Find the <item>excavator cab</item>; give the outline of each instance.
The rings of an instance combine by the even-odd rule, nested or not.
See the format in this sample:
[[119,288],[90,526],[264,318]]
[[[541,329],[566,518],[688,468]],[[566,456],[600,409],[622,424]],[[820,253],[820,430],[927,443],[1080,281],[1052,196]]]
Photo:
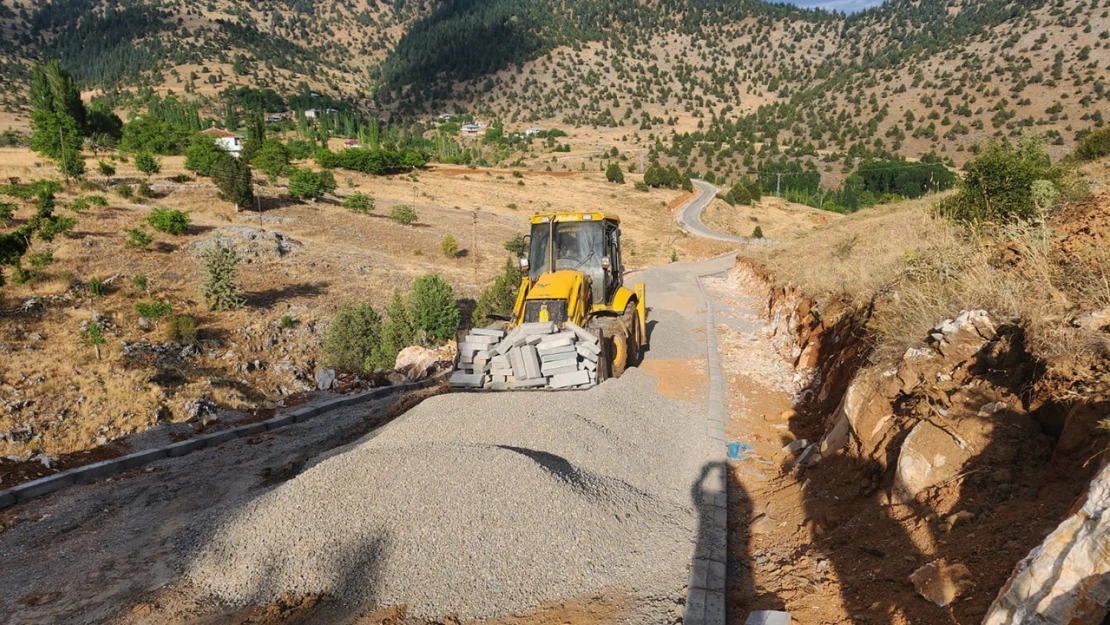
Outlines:
[[513,325],[550,321],[561,325],[570,321],[592,332],[599,333],[608,346],[612,377],[619,376],[627,366],[636,362],[643,346],[646,310],[644,285],[636,284],[635,290],[624,287],[620,219],[613,215],[588,212],[538,215],[533,217],[525,255],[521,260],[521,269],[524,274],[514,313]]

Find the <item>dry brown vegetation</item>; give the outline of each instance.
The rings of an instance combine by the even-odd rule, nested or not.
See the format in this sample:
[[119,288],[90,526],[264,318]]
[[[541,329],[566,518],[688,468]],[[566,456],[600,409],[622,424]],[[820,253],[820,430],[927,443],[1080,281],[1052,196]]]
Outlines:
[[[225,408],[254,409],[311,387],[321,335],[340,305],[366,300],[384,313],[395,288],[405,293],[414,279],[430,271],[444,276],[460,299],[472,299],[503,270],[508,253],[502,245],[513,236],[527,232],[527,219],[536,212],[598,209],[622,216],[628,267],[640,268],[669,262],[673,249],[684,260],[715,256],[728,246],[685,236],[673,221],[681,191],[636,191],[633,186],[608,184],[599,171],[564,175],[533,172],[519,179],[506,171],[474,169],[430,169],[409,175],[379,178],[358,174],[340,174],[339,197],[359,190],[376,198],[376,209],[367,216],[344,210],[333,197],[310,205],[292,200],[280,184],[259,187],[261,211],[235,212],[205,177],[178,183],[169,179],[184,174],[181,157],[164,157],[161,172],[149,181],[156,197],[135,202],[118,196],[118,184],[143,180],[131,163],[119,162],[109,191],[86,190],[73,183],[58,198],[59,214],[73,215],[63,207],[79,195],[102,194],[110,205],[83,211],[72,234],[49,243],[36,241],[30,253],[51,251],[54,261],[26,284],[7,284],[0,293],[0,310],[12,309],[33,295],[45,304],[40,312],[0,316],[0,390],[7,408],[0,411],[0,456],[43,453],[53,456],[83,450],[166,421],[193,419],[198,398]],[[231,312],[208,312],[199,293],[197,248],[214,235],[231,239],[244,259],[238,285],[247,305]],[[136,301],[166,301],[176,315],[189,314],[199,321],[198,349],[186,357],[178,357],[184,346],[171,348],[168,355],[124,354],[125,343],[165,344],[165,319],[148,330],[140,329]],[[187,211],[193,223],[183,237],[153,232],[154,242],[145,250],[125,248],[125,229],[139,227],[153,206]],[[55,168],[24,149],[0,149],[0,180],[58,178]],[[99,319],[107,339],[101,361],[80,338],[82,324]],[[420,219],[412,226],[399,226],[385,218],[396,204],[414,204]],[[439,251],[443,237],[450,233],[459,241],[459,257],[447,260]],[[104,296],[95,296],[86,286],[93,279],[109,282]],[[12,225],[31,216],[34,206],[20,205]],[[136,275],[148,278],[147,291],[133,284]],[[281,325],[284,316],[297,320],[289,328]],[[107,185],[108,180],[94,176],[93,183]]]
[[1050,359],[1103,354],[1110,345],[1104,333],[1070,323],[1081,315],[1110,307],[1110,250],[1103,216],[1110,205],[1110,197],[1105,194],[1060,209],[1041,224],[1012,226],[987,232],[973,232],[934,215],[935,197],[877,207],[851,215],[777,246],[745,248],[741,254],[765,266],[781,283],[796,285],[812,295],[843,298],[856,307],[875,306],[870,323],[877,349],[872,356],[877,362],[888,362],[901,356],[907,348],[921,343],[935,324],[963,310],[986,309],[1001,318],[1018,319],[1028,332],[1029,344],[1035,355]]

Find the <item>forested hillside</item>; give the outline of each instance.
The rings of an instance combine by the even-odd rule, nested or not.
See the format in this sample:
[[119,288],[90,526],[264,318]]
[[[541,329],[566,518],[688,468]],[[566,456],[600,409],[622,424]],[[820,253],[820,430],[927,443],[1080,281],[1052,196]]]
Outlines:
[[893,0],[877,8],[848,16],[755,1],[697,0],[417,0],[321,2],[317,0],[213,0],[202,3],[179,1],[38,0],[0,7],[4,81],[0,104],[9,112],[27,110],[27,72],[21,59],[59,58],[87,90],[152,89],[219,101],[229,86],[250,85],[288,94],[313,89],[350,102],[379,118],[409,119],[448,110],[499,119],[511,127],[536,124],[614,128],[616,139],[669,158],[680,167],[731,179],[771,159],[785,158],[825,172],[849,172],[860,160],[931,155],[950,164],[962,164],[983,138],[1039,134],[1059,156],[1109,113],[1106,67],[1110,62],[1110,0]]

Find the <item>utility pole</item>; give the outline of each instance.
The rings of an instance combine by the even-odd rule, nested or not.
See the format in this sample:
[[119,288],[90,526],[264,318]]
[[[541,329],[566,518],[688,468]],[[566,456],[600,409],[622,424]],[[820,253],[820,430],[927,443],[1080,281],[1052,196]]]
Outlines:
[[639,158],[639,173],[644,173],[644,153],[640,151]]
[[480,288],[479,277],[479,262],[478,239],[478,214],[480,210],[480,207],[476,207],[472,215],[472,245],[474,260],[474,282],[476,288]]
[[780,198],[781,196],[780,192],[781,188],[781,178],[782,174],[781,172],[777,173],[776,192],[776,198]]

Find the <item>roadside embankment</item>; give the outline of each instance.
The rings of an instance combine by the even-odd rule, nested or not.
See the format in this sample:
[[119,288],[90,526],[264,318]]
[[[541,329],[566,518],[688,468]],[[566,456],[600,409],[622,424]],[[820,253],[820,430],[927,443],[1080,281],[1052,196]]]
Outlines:
[[[926,200],[881,207],[840,220],[808,236],[770,248],[744,248],[730,279],[740,290],[761,300],[766,334],[793,372],[796,402],[779,434],[785,450],[775,459],[780,473],[768,484],[746,483],[755,510],[773,507],[778,493],[800,488],[797,506],[779,505],[778,526],[759,530],[773,541],[794,541],[826,557],[834,573],[824,582],[836,589],[842,622],[979,622],[990,612],[990,624],[1023,623],[1034,612],[1042,623],[1100,623],[1106,612],[1105,582],[1110,560],[1105,548],[1079,554],[1074,547],[1105,535],[1105,483],[1095,480],[1090,495],[1083,495],[1105,459],[1110,388],[1108,295],[1092,287],[1110,266],[1100,215],[1110,200],[1105,196],[1064,210],[1044,224],[985,237],[934,218]],[[1023,612],[1012,607],[1022,603],[1039,605]]]

